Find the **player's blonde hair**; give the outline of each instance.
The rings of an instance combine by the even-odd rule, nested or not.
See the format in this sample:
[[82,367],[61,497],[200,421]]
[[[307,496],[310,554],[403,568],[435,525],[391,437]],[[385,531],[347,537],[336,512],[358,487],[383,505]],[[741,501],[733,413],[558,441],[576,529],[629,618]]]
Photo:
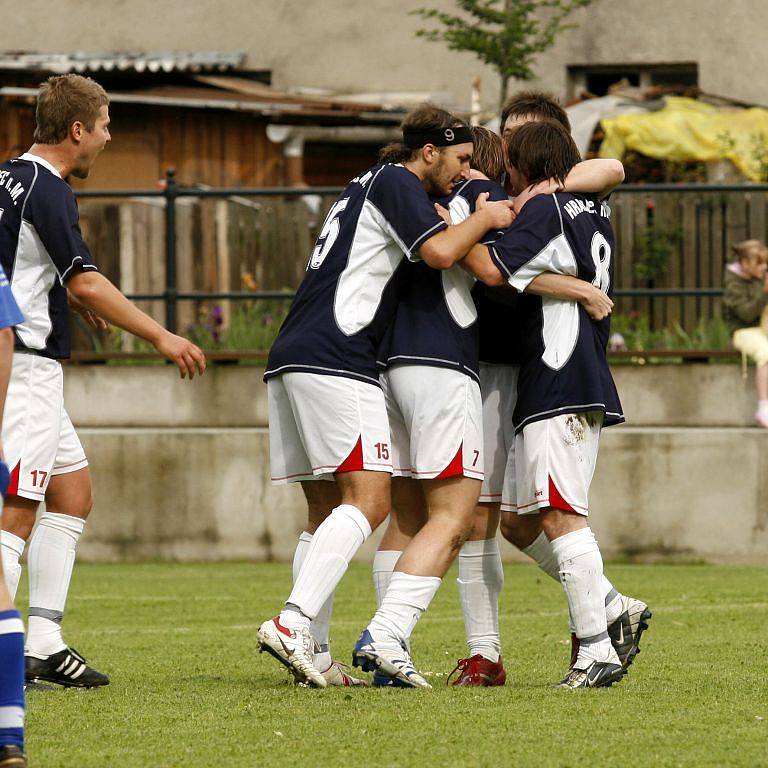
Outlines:
[[768,249],[764,243],[757,239],[747,239],[732,246],[731,249],[736,261],[742,262],[750,262],[754,260],[768,262]]
[[74,74],[65,74],[51,77],[40,86],[36,109],[36,126],[34,134],[34,142],[41,144],[59,144],[67,138],[72,124],[80,121],[89,132],[93,130],[101,107],[109,104],[109,99],[103,87],[90,78]]
[[500,184],[505,171],[504,162],[504,147],[501,137],[497,134],[482,126],[472,126],[471,130],[473,141],[473,152],[470,163],[472,168],[481,172],[489,179]]

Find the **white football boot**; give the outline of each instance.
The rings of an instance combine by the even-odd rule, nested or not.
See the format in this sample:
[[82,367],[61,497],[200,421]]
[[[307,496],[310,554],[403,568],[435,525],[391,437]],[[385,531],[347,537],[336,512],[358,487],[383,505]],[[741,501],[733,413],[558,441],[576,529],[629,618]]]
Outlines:
[[[406,647],[394,641],[390,642],[375,642],[367,628],[361,635],[353,651],[353,665],[361,668],[365,671],[375,671],[378,678],[390,678],[395,687],[430,688],[432,687],[416,670]],[[384,685],[379,681],[376,685]]]
[[266,651],[287,667],[299,683],[314,687],[323,688],[328,685],[326,678],[313,666],[313,655],[315,647],[315,643],[308,629],[304,627],[300,628],[290,628],[283,625],[280,621],[280,617],[276,616],[262,624],[259,629],[257,635],[260,652]]
[[633,663],[635,657],[640,651],[640,640],[644,631],[648,629],[648,623],[652,617],[652,613],[646,604],[641,600],[626,596],[621,596],[622,612],[618,618],[608,626],[608,631],[611,642],[625,670]]
[[369,683],[365,680],[354,677],[346,671],[349,668],[337,661],[333,661],[330,667],[321,673],[325,679],[328,686],[357,687],[368,687]]

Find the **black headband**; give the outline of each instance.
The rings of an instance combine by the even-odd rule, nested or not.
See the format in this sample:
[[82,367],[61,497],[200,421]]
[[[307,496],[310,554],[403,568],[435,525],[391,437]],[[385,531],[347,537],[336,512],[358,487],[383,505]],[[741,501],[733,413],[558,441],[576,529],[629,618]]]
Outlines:
[[419,149],[427,144],[431,144],[438,147],[467,143],[473,143],[471,131],[468,127],[460,126],[454,127],[435,129],[403,129],[403,140],[406,147],[410,149]]

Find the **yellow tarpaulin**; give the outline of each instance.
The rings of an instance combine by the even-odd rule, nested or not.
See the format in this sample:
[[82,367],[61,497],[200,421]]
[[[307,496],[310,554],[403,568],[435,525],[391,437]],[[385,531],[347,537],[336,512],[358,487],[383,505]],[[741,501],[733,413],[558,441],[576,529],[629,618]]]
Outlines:
[[765,180],[768,161],[768,109],[759,108],[741,109],[723,109],[688,98],[668,97],[664,108],[654,112],[626,114],[602,120],[605,138],[600,148],[599,156],[622,159],[626,150],[633,150],[654,158],[678,161],[713,161],[728,159],[748,178],[754,181]]

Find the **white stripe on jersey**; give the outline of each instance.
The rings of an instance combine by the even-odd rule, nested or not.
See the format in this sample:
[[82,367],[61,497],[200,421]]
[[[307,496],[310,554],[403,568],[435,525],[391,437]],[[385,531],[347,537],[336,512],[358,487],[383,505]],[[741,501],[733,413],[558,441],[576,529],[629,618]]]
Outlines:
[[[576,346],[579,334],[580,318],[579,306],[577,302],[550,298],[542,298],[543,327],[542,334],[544,345],[542,361],[553,370],[561,370],[569,360]],[[561,232],[530,260],[511,275],[507,272],[509,284],[520,292],[524,291],[533,279],[544,272],[551,272],[563,275],[578,276],[577,261],[567,237],[564,233],[562,215],[557,200],[553,195],[552,199],[559,216]],[[497,256],[494,263],[504,265]]]
[[24,322],[15,327],[18,336],[25,346],[31,349],[45,349],[47,339],[53,329],[49,312],[49,293],[58,275],[52,261],[35,228],[28,222],[22,218],[13,271],[10,282],[14,297],[24,317]]
[[[449,269],[441,271],[442,286],[446,304],[452,318],[460,328],[469,328],[477,319],[477,309],[471,293],[475,279],[457,264]],[[467,219],[471,214],[469,202],[457,194],[449,203],[449,210],[453,224],[458,225]]]
[[337,326],[347,336],[354,335],[368,326],[373,320],[382,299],[383,292],[403,258],[404,246],[393,238],[392,228],[377,207],[366,198],[359,216],[352,244],[349,250],[348,263],[338,279],[334,304],[334,315]]

